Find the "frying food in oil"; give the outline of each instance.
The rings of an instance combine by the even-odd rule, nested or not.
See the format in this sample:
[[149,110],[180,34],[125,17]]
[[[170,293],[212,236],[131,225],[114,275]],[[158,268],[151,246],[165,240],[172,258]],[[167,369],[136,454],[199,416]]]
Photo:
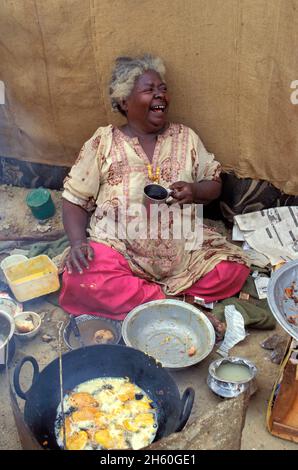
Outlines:
[[[71,393],[65,396],[63,404],[65,419],[65,441],[67,450],[117,449],[138,449],[148,446],[154,439],[157,429],[157,416],[152,401],[145,392],[126,378],[101,378],[91,380],[78,385]],[[60,403],[58,408],[55,426],[56,438],[59,446],[63,448],[64,442],[63,422]]]

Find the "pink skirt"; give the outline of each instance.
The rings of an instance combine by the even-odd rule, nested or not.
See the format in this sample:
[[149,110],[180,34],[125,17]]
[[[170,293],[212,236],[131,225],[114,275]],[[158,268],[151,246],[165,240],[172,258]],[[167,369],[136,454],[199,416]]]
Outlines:
[[[121,320],[134,308],[139,305],[154,300],[162,299],[166,297],[159,285],[145,280],[133,274],[125,257],[112,248],[100,243],[91,242],[94,252],[94,258],[89,264],[89,269],[80,274],[76,271],[69,275],[66,270],[63,275],[63,281],[61,293],[59,299],[61,307],[66,311],[74,315],[88,314]],[[203,298],[206,303],[231,297],[240,291],[248,276],[250,271],[248,267],[235,262],[222,261],[210,272],[182,293]]]

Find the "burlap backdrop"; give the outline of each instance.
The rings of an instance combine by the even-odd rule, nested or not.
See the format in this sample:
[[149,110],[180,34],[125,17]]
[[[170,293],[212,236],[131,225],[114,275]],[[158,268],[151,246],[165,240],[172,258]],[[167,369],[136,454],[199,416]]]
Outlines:
[[290,194],[298,194],[298,174],[297,141],[298,107],[291,103],[291,81],[298,79],[298,0],[41,0],[0,0],[0,79],[4,81],[6,89],[6,104],[0,106],[0,155],[29,161],[65,165],[72,165],[82,144],[98,126],[122,121],[111,111],[107,91],[107,85],[114,57],[121,55],[132,55],[148,52],[162,56],[166,62],[172,98],[170,118],[188,125],[198,131],[208,149],[216,154],[226,170],[234,170],[238,176],[269,180],[279,188]]

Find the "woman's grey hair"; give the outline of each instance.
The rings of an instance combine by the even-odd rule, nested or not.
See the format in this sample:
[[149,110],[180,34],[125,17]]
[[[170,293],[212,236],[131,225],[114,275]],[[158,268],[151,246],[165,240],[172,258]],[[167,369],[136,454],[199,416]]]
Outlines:
[[110,95],[112,107],[115,112],[119,111],[121,114],[126,115],[120,105],[120,101],[127,98],[130,94],[134,86],[136,79],[148,70],[152,70],[158,73],[163,80],[166,72],[164,64],[161,58],[152,56],[147,54],[139,58],[121,57],[117,58],[110,83]]

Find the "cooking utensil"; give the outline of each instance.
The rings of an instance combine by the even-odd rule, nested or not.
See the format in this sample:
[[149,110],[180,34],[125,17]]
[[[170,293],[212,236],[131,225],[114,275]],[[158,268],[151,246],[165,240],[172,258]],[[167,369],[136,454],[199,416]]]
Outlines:
[[0,292],[0,310],[5,311],[11,315],[13,317],[23,311],[23,307],[21,303],[18,302],[12,298],[8,294],[4,292]]
[[4,369],[14,353],[15,349],[14,341],[12,345],[9,349],[10,344],[15,328],[14,321],[10,314],[5,311],[0,310],[0,370]]
[[[72,390],[81,383],[91,379],[102,377],[127,377],[146,392],[153,401],[157,410],[158,428],[155,441],[172,433],[181,431],[185,425],[190,415],[194,399],[194,392],[192,388],[187,388],[184,392],[181,400],[178,388],[173,379],[167,371],[151,357],[135,349],[118,345],[96,345],[74,350],[62,355],[63,365],[63,384],[64,390]],[[59,386],[59,359],[55,359],[40,372],[37,361],[32,356],[27,356],[15,367],[13,382],[15,390],[19,397],[25,400],[24,411],[24,419],[30,430],[41,446],[50,449],[58,449],[54,430],[57,408],[61,400]],[[20,384],[20,374],[25,362],[30,362],[33,367],[33,382],[28,391],[24,392]]]
[[76,349],[83,346],[79,339],[79,334],[85,346],[105,343],[98,343],[95,337],[96,333],[97,332],[102,330],[111,332],[112,337],[107,340],[105,344],[118,344],[121,339],[121,322],[107,318],[97,317],[93,315],[82,315],[75,317],[71,316],[69,322],[64,329],[63,334],[64,341],[68,348],[72,349]]
[[162,300],[154,301],[141,305],[134,309],[128,314],[123,322],[122,329],[122,334],[124,341],[127,345],[143,351],[159,360],[165,368],[179,369],[191,366],[203,360],[212,350],[215,343],[215,334],[214,329],[211,323],[199,309],[182,301],[168,299]]
[[61,415],[62,419],[63,439],[63,450],[66,450],[66,431],[65,422],[64,401],[64,394],[63,379],[63,375],[62,354],[62,332],[63,322],[60,322],[59,326],[58,335],[59,360],[59,385],[60,393]]
[[295,261],[288,262],[282,267],[273,273],[268,285],[267,292],[267,300],[272,313],[284,330],[298,342],[298,303],[296,303],[294,299],[289,298],[285,293],[285,288],[290,288],[293,282],[297,283],[293,293],[298,299],[298,260],[293,260]]
[[77,324],[76,319],[74,316],[71,316],[70,319],[70,325],[73,332],[75,336],[79,341],[81,347],[84,347],[84,343],[81,336],[79,328]]

